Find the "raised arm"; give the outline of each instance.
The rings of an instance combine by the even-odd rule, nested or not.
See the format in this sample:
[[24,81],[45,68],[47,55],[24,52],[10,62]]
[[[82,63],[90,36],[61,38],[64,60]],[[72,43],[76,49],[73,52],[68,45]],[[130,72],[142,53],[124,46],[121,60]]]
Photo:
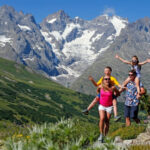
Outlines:
[[148,59],[142,62],[137,63],[140,65],[143,65],[147,63],[150,63],[150,59]]
[[89,76],[89,80],[93,83],[93,85],[97,87],[98,86],[96,82],[95,81],[92,76]]
[[123,59],[124,58],[121,58],[117,53],[115,57],[117,59],[118,59],[124,63],[132,65],[131,64],[131,62]]

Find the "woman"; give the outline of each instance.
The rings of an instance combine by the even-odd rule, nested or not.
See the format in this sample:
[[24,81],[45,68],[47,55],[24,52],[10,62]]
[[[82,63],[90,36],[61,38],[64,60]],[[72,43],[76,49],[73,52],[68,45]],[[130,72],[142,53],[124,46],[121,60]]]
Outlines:
[[101,95],[99,99],[96,100],[99,100],[99,108],[98,106],[100,119],[99,125],[100,131],[100,135],[98,139],[101,142],[103,142],[103,136],[107,134],[109,129],[109,122],[113,108],[113,102],[112,104],[113,98],[113,94],[118,95],[119,95],[119,92],[115,86],[113,86],[113,84],[110,79],[110,76],[106,76],[108,75],[104,76],[103,81],[102,79],[102,84],[99,86],[97,90],[100,94]]
[[[118,81],[117,81],[115,77],[111,76],[112,68],[108,66],[106,66],[104,70],[104,74],[105,76],[109,76],[111,81],[112,83],[113,81],[113,85],[120,87],[121,87],[121,86]],[[117,121],[122,117],[117,115],[118,114],[117,111],[117,100],[115,96],[113,96],[113,103],[114,117],[114,121]],[[94,106],[97,102],[97,97],[99,100],[100,96],[100,92],[94,99],[91,104],[87,107],[88,108],[82,111],[85,115],[88,115],[88,113],[93,106],[94,108]],[[89,80],[97,87],[102,83],[103,77],[101,77],[99,81],[96,83],[92,77],[90,75]]]

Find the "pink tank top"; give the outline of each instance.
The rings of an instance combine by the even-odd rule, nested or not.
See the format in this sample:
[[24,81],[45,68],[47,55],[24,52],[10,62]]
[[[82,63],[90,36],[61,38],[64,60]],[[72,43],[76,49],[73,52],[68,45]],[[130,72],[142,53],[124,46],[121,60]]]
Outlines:
[[112,103],[113,97],[112,99],[113,91],[104,91],[102,88],[100,91],[100,104],[106,107],[112,106],[113,105]]

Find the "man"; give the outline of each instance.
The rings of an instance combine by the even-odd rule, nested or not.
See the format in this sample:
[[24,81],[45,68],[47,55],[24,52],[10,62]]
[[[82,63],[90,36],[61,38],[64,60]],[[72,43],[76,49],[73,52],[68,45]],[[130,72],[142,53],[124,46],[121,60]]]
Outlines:
[[133,119],[136,123],[140,123],[140,121],[138,117],[138,113],[139,99],[141,94],[145,94],[141,92],[142,93],[138,93],[137,90],[137,86],[135,82],[136,75],[136,71],[134,70],[130,70],[129,73],[129,78],[130,80],[128,84],[127,82],[126,88],[125,103],[125,114],[126,126],[130,126],[131,124],[131,119]]

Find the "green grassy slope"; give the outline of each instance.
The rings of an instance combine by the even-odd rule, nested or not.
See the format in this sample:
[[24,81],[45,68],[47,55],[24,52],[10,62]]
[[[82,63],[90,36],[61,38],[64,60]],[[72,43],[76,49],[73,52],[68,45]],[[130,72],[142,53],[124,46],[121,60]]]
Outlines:
[[18,124],[36,122],[34,123],[51,122],[55,122],[62,117],[65,116],[66,118],[71,117],[76,117],[85,120],[93,121],[97,119],[97,111],[93,111],[88,117],[81,114],[81,110],[85,108],[90,102],[94,98],[91,96],[89,96],[75,92],[62,86],[35,73],[31,70],[22,65],[17,64],[11,61],[0,58],[0,120],[8,120],[14,122]]

